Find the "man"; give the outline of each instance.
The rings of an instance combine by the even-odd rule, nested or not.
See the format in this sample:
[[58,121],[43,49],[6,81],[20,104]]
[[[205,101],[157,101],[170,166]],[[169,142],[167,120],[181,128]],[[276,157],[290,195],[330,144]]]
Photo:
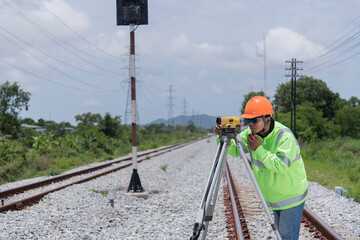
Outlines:
[[[268,207],[274,211],[275,222],[278,227],[281,236],[283,240],[297,240],[299,237],[301,219],[305,201],[308,195],[308,187],[306,173],[300,151],[299,145],[291,130],[273,119],[270,115],[274,113],[270,102],[267,98],[260,96],[256,96],[249,100],[245,108],[245,112],[239,117],[244,118],[249,127],[238,135],[237,138],[250,152],[252,166],[255,176]],[[240,155],[236,146],[233,142],[228,151],[229,154],[236,157]],[[214,130],[216,134],[221,134],[220,126],[216,126]]]

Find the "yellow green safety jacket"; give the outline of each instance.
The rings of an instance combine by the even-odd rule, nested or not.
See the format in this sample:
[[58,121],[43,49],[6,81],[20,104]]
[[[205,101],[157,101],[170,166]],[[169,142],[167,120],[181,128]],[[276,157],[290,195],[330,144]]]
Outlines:
[[[238,134],[237,138],[240,142],[240,145],[244,144],[250,152],[252,166],[254,174],[269,209],[276,210],[282,210],[297,206],[304,202],[308,195],[308,186],[306,173],[303,161],[300,152],[300,148],[298,143],[291,130],[280,123],[273,120],[274,129],[264,138],[258,135],[261,140],[261,144],[254,152],[249,147],[247,137],[251,132],[250,127]],[[240,154],[233,138],[232,143],[228,150],[229,154],[235,157],[239,156]]]

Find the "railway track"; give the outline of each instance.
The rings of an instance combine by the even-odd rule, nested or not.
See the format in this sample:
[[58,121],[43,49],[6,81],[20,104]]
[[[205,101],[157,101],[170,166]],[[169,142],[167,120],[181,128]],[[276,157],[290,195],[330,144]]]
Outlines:
[[[124,168],[131,167],[133,163],[129,163],[132,159],[132,157],[125,157],[105,162],[101,164],[81,170],[72,172],[67,174],[64,174],[40,181],[14,188],[6,190],[0,192],[1,205],[0,206],[0,213],[12,210],[20,210],[36,203],[47,194],[63,189],[72,185],[82,183],[106,175]],[[144,152],[145,153],[138,154],[138,162],[151,159],[151,158],[165,153],[185,146],[190,144],[197,140],[189,141],[189,142],[172,145]]]
[[[226,164],[224,176],[224,183],[223,185],[225,210],[228,235],[228,239],[277,239],[264,212],[261,206],[261,202],[251,182],[240,182],[237,179],[233,178],[228,164]],[[329,239],[333,240],[340,239],[354,239],[352,238],[341,237],[342,233],[346,233],[346,229],[337,228],[338,233],[312,212],[305,205],[301,226],[300,235],[300,239],[319,239],[324,240]]]

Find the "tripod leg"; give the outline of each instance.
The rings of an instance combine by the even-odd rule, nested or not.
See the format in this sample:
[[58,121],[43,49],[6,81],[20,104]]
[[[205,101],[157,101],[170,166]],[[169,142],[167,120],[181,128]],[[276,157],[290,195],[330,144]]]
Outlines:
[[263,196],[259,186],[255,178],[254,174],[242,148],[240,145],[238,140],[236,139],[235,139],[237,146],[238,149],[243,160],[247,170],[254,185],[260,199],[265,210],[267,216],[270,221],[271,226],[273,229],[278,240],[281,240],[281,237],[276,225],[273,219],[265,200]]
[[[205,239],[209,223],[212,219],[219,187],[221,175],[222,171],[224,167],[225,159],[230,141],[227,137],[223,137],[219,145],[210,174],[207,185],[206,189],[203,195],[201,204],[197,215],[196,222],[194,225],[193,236],[191,239],[198,239],[201,233],[201,239]],[[205,230],[202,232],[200,231]]]

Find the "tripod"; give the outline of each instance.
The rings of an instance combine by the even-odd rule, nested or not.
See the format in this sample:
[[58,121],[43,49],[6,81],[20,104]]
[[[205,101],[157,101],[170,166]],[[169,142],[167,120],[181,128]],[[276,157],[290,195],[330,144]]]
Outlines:
[[202,199],[200,206],[193,229],[193,236],[189,239],[192,240],[200,239],[205,240],[209,224],[212,219],[217,197],[220,184],[220,179],[225,163],[225,158],[228,149],[231,144],[231,140],[234,139],[241,156],[245,164],[246,168],[255,187],[266,213],[266,214],[270,221],[271,226],[275,233],[278,240],[282,240],[280,234],[268,208],[264,198],[262,194],[250,165],[245,156],[244,151],[240,145],[239,142],[235,136],[235,129],[222,129],[223,132],[220,137],[220,142],[217,149],[210,174],[208,179],[206,188],[204,193]]

